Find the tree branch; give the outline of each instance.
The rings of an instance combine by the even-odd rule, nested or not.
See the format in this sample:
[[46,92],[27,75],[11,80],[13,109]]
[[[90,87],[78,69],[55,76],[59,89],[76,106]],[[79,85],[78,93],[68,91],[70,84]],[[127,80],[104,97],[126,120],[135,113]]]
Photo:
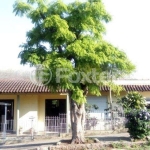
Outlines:
[[84,84],[81,83],[80,85],[82,90],[84,91],[83,94],[83,95],[87,95],[88,93],[88,86]]
[[67,59],[71,61],[73,58],[74,60],[74,56],[70,54],[67,58]]
[[62,47],[60,46],[58,46],[59,53],[63,53]]
[[46,18],[42,12],[40,12],[40,15],[43,20],[47,19]]

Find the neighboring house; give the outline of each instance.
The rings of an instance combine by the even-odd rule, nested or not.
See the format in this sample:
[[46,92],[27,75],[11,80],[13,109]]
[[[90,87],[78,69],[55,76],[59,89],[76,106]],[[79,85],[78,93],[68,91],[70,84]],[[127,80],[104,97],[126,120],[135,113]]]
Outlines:
[[[61,113],[62,117],[62,125],[67,123],[66,127],[65,132],[69,132],[70,117],[69,112],[70,114],[70,109],[68,95],[66,90],[60,90],[56,93],[52,93],[47,87],[43,86],[38,86],[30,81],[29,79],[21,79],[0,79],[0,103],[3,102],[11,104],[11,105],[7,107],[7,130],[16,132],[18,136],[20,131],[21,127],[24,132],[28,131],[33,126],[36,132],[40,133],[41,132],[45,132],[48,128],[53,126],[52,124],[48,124],[46,121],[49,119],[55,118],[55,121]],[[91,112],[91,116],[98,116],[102,120],[105,116],[104,109],[108,108],[109,94],[109,87],[101,87],[101,96],[97,97],[91,95],[87,96],[87,102],[90,104],[96,104],[99,108]],[[144,83],[146,84],[139,83],[135,85],[136,81],[133,85],[130,81],[131,84],[123,84],[125,91],[121,92],[122,97],[129,91],[138,91],[149,100],[150,98],[150,84]],[[3,127],[2,125],[5,112],[4,109],[5,109],[3,105],[0,105],[0,130],[2,131]],[[57,126],[55,124],[55,129]]]

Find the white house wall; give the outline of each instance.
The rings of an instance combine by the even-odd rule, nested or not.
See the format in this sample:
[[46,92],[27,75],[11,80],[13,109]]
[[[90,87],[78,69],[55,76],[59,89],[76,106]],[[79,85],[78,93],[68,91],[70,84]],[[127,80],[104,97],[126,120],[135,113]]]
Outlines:
[[96,109],[92,109],[90,113],[89,114],[90,119],[94,119],[92,120],[96,119],[98,121],[96,121],[97,123],[93,126],[92,126],[87,130],[105,130],[105,124],[104,120],[106,115],[104,109],[108,108],[107,97],[108,96],[98,96],[100,97],[94,96],[88,96],[87,99],[87,103],[91,105],[97,105],[98,107],[98,109],[94,110]]
[[105,117],[104,110],[104,109],[108,108],[107,100],[107,96],[98,96],[100,97],[94,96],[88,96],[87,99],[87,103],[91,105],[95,105],[94,104],[98,106],[98,109],[94,110],[96,109],[92,109],[90,115],[92,117],[97,117],[97,119],[101,119]]

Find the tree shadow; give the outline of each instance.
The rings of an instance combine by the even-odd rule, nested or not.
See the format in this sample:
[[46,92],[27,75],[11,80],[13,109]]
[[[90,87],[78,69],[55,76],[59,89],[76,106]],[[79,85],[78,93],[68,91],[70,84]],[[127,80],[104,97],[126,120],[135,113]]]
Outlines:
[[96,138],[100,140],[101,141],[108,142],[121,141],[126,141],[130,142],[131,141],[130,137],[126,137],[122,136],[118,137],[119,136],[105,136],[101,137],[93,137],[91,138]]

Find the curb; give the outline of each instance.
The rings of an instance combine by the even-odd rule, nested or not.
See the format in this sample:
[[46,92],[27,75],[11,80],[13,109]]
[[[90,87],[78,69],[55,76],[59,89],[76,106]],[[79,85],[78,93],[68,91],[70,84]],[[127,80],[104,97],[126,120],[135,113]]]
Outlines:
[[27,143],[25,144],[13,145],[14,146],[10,145],[9,146],[7,145],[0,146],[0,149],[4,149],[13,148],[17,148],[24,147],[25,148],[35,146],[35,147],[38,146],[36,147],[43,145],[41,146],[48,145],[56,145],[56,144],[58,141],[54,142],[50,142],[42,143],[33,143],[31,144]]

